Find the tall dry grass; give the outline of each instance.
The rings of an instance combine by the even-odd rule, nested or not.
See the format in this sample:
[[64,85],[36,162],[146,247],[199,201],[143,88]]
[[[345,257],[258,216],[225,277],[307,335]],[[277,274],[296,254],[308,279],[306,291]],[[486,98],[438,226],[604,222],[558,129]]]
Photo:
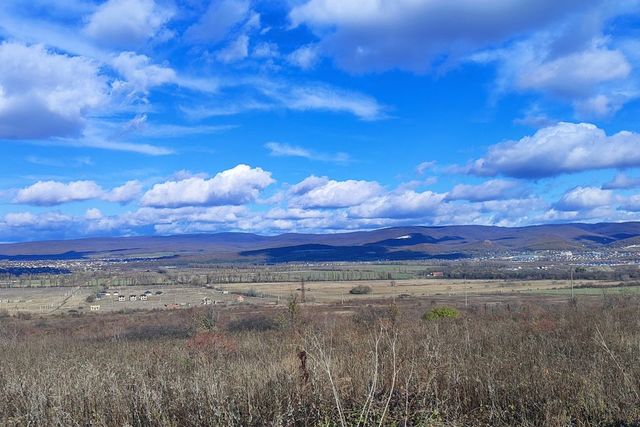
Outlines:
[[[570,306],[514,309],[491,313],[465,312],[461,318],[423,321],[418,314],[395,309],[365,310],[350,316],[326,314],[297,319],[278,329],[232,332],[219,324],[198,330],[184,330],[187,337],[161,333],[128,335],[108,328],[102,336],[68,337],[46,326],[48,321],[0,318],[0,425],[187,426],[214,425],[417,425],[590,426],[638,425],[640,418],[640,320],[638,303],[629,300],[596,307]],[[88,323],[100,317],[86,317]]]

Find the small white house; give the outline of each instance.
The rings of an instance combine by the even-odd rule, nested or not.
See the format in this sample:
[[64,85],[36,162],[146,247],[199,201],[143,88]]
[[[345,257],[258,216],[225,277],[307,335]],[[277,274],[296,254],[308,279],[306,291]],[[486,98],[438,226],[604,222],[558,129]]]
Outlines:
[[142,301],[146,301],[147,299],[147,294],[143,294],[141,295],[140,296],[140,300]]
[[129,298],[130,301],[136,301],[137,299],[137,295],[130,295]]
[[100,309],[100,305],[91,305],[90,307],[90,311],[99,311]]
[[118,297],[118,301],[120,302],[124,302],[126,299],[124,295],[119,295]]

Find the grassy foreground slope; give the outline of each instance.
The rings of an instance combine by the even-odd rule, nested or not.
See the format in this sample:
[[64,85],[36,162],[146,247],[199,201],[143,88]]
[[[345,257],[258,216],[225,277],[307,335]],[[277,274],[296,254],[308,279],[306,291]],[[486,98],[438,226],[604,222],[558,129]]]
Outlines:
[[204,309],[37,319],[10,317],[0,319],[0,425],[79,425],[188,426],[213,425],[546,425],[631,425],[640,421],[640,362],[640,322],[637,299],[599,301],[596,305],[512,306],[486,311],[481,307],[469,307],[456,319],[422,320],[420,312],[385,305],[362,307],[350,313],[313,311],[295,304],[263,314],[236,316]]

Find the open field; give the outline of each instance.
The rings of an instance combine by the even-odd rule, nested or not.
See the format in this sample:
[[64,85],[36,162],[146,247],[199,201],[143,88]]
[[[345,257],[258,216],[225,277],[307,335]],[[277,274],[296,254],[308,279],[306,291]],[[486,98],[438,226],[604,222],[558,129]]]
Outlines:
[[[51,314],[70,311],[88,311],[92,305],[99,306],[99,311],[112,311],[136,309],[186,308],[201,305],[206,297],[213,304],[238,304],[269,305],[285,304],[294,294],[301,298],[301,282],[285,282],[253,283],[242,283],[222,284],[214,286],[191,286],[166,284],[149,286],[123,286],[105,289],[108,294],[93,302],[88,302],[86,298],[97,293],[94,287],[47,287],[25,288],[0,288],[0,309],[9,313],[24,312]],[[571,282],[560,280],[479,280],[445,279],[411,279],[407,280],[373,280],[305,282],[305,299],[307,303],[323,304],[380,299],[390,300],[408,298],[456,297],[472,300],[478,296],[491,296],[498,301],[507,297],[523,297],[527,295],[571,296]],[[590,280],[581,280],[574,283],[574,295],[591,295],[633,293],[640,291],[640,286],[620,286],[620,282]],[[371,292],[363,295],[353,295],[349,293],[352,288],[359,285],[371,287]],[[146,301],[138,299],[146,290],[150,292]],[[125,301],[118,301],[117,293],[125,296]],[[129,301],[129,295],[137,295],[136,301]]]
[[[237,295],[228,294],[201,287],[167,286],[144,287],[130,286],[111,290],[110,294],[92,302],[87,302],[87,297],[95,294],[95,290],[91,288],[44,287],[40,288],[16,288],[0,289],[0,309],[9,313],[24,312],[36,313],[45,315],[71,311],[89,311],[91,306],[99,306],[99,311],[136,310],[146,310],[172,308],[186,308],[202,304],[203,298],[209,298],[213,301],[224,304],[236,302]],[[148,290],[152,292],[145,301],[140,300],[139,296]],[[116,292],[125,296],[125,301],[119,301]],[[136,295],[137,299],[133,301],[129,300],[130,295]]]
[[[498,296],[531,293],[543,294],[547,293],[569,295],[571,291],[571,282],[559,280],[478,280],[434,279],[414,279],[410,280],[334,281],[329,281],[305,283],[306,300],[310,302],[325,303],[342,301],[385,298],[390,299],[406,297],[467,296],[494,294]],[[219,285],[219,288],[235,292],[246,292],[251,291],[271,299],[277,298],[285,299],[296,293],[300,293],[301,283],[239,283]],[[615,293],[615,288],[608,288],[618,283],[607,281],[585,281],[575,282],[575,286],[582,286],[581,291],[593,289],[597,292],[603,288]],[[348,292],[354,287],[359,285],[371,287],[371,293],[363,295],[352,295]],[[636,289],[631,286],[627,289]]]

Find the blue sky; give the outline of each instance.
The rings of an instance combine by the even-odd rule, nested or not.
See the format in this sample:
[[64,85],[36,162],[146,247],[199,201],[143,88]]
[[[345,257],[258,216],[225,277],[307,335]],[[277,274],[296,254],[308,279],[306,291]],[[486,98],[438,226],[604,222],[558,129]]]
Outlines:
[[627,221],[640,219],[640,24],[640,1],[603,1],[497,0],[482,2],[467,0],[302,0],[280,1],[218,0],[33,0],[4,0],[0,6],[0,148],[3,172],[0,176],[0,242],[97,236],[242,231],[270,234],[286,232],[331,232],[401,225],[485,224],[510,226],[563,222]]

